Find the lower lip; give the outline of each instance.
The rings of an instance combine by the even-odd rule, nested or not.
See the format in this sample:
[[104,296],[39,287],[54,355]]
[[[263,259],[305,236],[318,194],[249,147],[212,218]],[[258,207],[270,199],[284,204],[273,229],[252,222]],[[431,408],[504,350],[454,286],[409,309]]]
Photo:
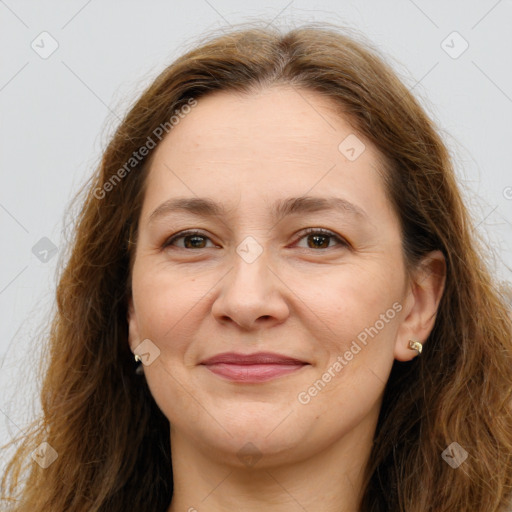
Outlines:
[[303,368],[307,364],[261,364],[243,365],[239,364],[217,363],[219,364],[203,365],[213,373],[232,381],[243,382],[262,382],[270,380],[293,373]]

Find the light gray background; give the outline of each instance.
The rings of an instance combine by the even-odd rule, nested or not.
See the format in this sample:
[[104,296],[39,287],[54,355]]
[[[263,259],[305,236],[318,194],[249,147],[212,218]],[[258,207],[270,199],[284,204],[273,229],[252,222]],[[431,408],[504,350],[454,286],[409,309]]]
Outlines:
[[[511,281],[512,255],[512,66],[512,0],[477,0],[310,1],[229,0],[139,1],[74,0],[65,2],[0,0],[0,43],[2,50],[0,77],[0,145],[1,176],[0,201],[1,253],[0,280],[0,444],[8,441],[39,410],[33,399],[36,382],[35,365],[39,354],[43,324],[53,307],[56,270],[64,249],[63,227],[65,210],[70,199],[98,163],[102,151],[119,118],[148,83],[205,30],[262,17],[284,28],[312,21],[328,21],[358,29],[378,45],[439,126],[450,149],[478,230],[496,249],[495,269],[500,279]],[[44,263],[31,250],[45,236],[59,249]],[[58,49],[45,60],[31,47],[32,43],[41,52],[50,49],[50,39],[41,40],[45,30],[58,42]],[[452,35],[456,30],[470,46],[457,58],[452,57],[463,49],[464,41]]]

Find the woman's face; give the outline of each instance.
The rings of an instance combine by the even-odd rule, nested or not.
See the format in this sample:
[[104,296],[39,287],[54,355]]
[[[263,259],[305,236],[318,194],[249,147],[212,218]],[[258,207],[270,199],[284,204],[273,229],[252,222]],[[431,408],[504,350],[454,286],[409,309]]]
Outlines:
[[[283,87],[243,96],[221,91],[202,98],[155,149],[142,210],[132,277],[133,292],[129,315],[131,351],[147,353],[144,372],[153,397],[170,422],[175,442],[186,443],[242,465],[244,451],[253,451],[269,462],[304,459],[344,439],[368,438],[375,426],[384,389],[394,358],[407,359],[408,323],[411,295],[403,261],[399,223],[386,196],[376,150],[333,111],[329,101],[313,92]],[[235,358],[264,352],[282,355],[285,359],[239,359]],[[230,353],[214,365],[203,364],[208,358]],[[199,200],[217,204],[216,216]],[[172,208],[172,203],[181,199],[183,208]],[[199,234],[182,234],[191,229]]]

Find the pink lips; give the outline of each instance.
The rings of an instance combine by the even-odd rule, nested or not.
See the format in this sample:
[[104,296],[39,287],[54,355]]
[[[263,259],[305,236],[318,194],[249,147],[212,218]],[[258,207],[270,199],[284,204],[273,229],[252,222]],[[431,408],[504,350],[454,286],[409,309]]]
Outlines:
[[282,355],[265,352],[260,352],[253,354],[222,353],[201,362],[201,364],[213,373],[233,381],[244,382],[261,382],[273,379],[299,370],[309,363]]

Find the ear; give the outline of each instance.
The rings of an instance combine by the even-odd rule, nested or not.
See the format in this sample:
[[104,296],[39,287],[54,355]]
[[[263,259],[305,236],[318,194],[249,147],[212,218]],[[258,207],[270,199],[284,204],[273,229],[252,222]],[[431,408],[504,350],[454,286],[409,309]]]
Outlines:
[[409,361],[418,354],[409,348],[409,340],[415,340],[424,344],[434,326],[438,307],[444,291],[446,276],[446,264],[445,259],[441,251],[433,251],[422,259],[411,276],[406,294],[403,317],[398,332],[395,344],[394,357],[400,361]]
[[135,312],[133,301],[133,297],[130,295],[128,302],[127,313],[127,319],[129,331],[128,336],[128,340],[131,352],[134,352],[135,348],[139,345],[140,339],[137,318]]

